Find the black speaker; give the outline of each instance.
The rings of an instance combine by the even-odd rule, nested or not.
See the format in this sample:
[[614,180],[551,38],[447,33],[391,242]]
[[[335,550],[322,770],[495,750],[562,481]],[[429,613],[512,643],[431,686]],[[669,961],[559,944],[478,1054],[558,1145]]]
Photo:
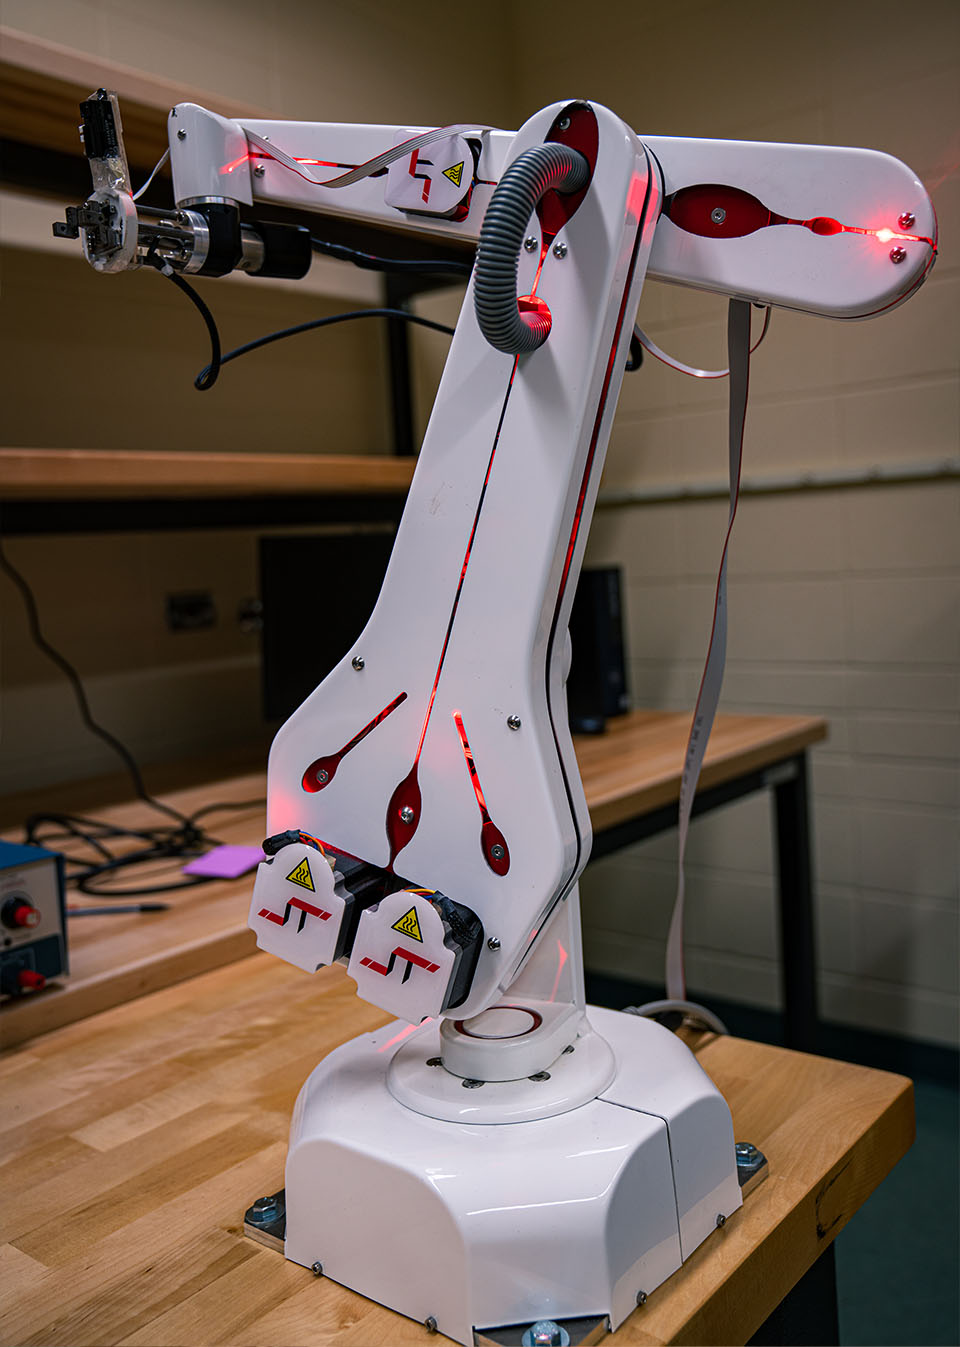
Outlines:
[[615,567],[583,569],[579,580],[571,615],[572,662],[567,684],[568,709],[571,729],[579,733],[601,733],[607,719],[626,712],[630,707],[625,662],[620,569]]
[[395,527],[380,530],[329,532],[323,534],[262,536],[259,543],[260,587],[264,615],[261,641],[264,715],[268,719],[286,719],[307,697],[352,646],[364,628],[379,595],[395,535]]

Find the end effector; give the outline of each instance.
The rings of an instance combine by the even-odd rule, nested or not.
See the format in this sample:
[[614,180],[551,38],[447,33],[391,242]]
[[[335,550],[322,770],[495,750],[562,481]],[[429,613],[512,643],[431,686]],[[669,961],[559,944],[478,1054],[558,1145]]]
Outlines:
[[129,271],[145,264],[189,274],[218,277],[237,270],[264,277],[301,278],[311,266],[312,252],[309,231],[302,227],[271,222],[241,223],[240,202],[222,196],[195,198],[170,211],[140,204],[133,197],[117,96],[101,89],[80,105],[82,118],[80,135],[92,174],[93,192],[83,205],[67,207],[65,220],[53,223],[54,236],[81,240],[86,260],[99,272]]

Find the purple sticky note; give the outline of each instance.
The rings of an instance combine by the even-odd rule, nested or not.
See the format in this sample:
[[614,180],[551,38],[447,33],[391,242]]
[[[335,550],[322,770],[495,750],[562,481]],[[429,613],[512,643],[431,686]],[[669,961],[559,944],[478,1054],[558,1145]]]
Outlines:
[[224,844],[216,847],[182,867],[183,874],[215,878],[234,879],[253,869],[265,858],[260,846]]

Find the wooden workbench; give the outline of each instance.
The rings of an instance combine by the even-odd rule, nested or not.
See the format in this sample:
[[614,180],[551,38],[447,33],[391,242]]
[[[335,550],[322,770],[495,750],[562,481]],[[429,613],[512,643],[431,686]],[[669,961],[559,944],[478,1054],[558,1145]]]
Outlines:
[[[254,953],[256,940],[246,925],[253,875],[233,881],[218,881],[165,896],[172,906],[168,912],[73,919],[69,929],[71,973],[68,981],[0,1007],[0,1040],[6,1046]],[[605,735],[576,737],[575,744],[595,834],[676,803],[690,713],[637,710],[611,722]],[[701,792],[735,782],[797,755],[826,736],[826,722],[816,717],[718,715],[701,775]],[[265,792],[264,772],[247,773],[163,793],[162,798],[185,814],[220,801],[258,801]],[[260,843],[265,831],[263,807],[257,806],[212,815],[204,821],[219,840],[231,843]],[[159,818],[136,800],[104,807],[78,787],[76,809],[127,827]],[[135,883],[163,883],[177,879],[177,864],[158,863],[138,869]],[[35,793],[18,814],[8,806],[5,818],[23,817],[43,804]],[[70,793],[61,789],[52,803],[58,810],[70,809]],[[101,901],[71,894],[70,904],[99,906]],[[121,871],[119,888],[135,882]],[[18,841],[22,835],[11,829],[5,836]]]
[[[389,1017],[358,999],[342,968],[330,968],[312,976],[260,954],[34,1039],[0,1062],[0,1169],[5,1195],[0,1203],[0,1341],[37,1347],[180,1346],[314,1347],[429,1342],[423,1328],[290,1262],[242,1236],[243,1212],[257,1197],[281,1188],[289,1118],[297,1091],[318,1059],[346,1038],[382,1024]],[[699,1059],[731,1104],[736,1137],[756,1143],[768,1157],[770,1174],[730,1219],[609,1340],[611,1344],[744,1343],[821,1254],[908,1147],[913,1137],[912,1087],[902,1077],[739,1040],[703,1035],[694,1043]]]

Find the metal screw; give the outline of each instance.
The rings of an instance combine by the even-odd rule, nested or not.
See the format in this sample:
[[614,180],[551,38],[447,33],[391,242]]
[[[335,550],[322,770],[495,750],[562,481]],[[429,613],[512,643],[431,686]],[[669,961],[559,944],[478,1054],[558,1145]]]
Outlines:
[[253,173],[258,178],[263,178],[265,175],[265,166],[262,164],[258,164],[254,166]]
[[442,1066],[442,1057],[437,1056],[426,1059],[426,1065],[430,1067],[438,1067]]
[[558,1347],[564,1341],[560,1327],[555,1321],[541,1320],[532,1325],[527,1334],[523,1335],[525,1340],[529,1339],[532,1347]]
[[406,824],[412,823],[415,817],[414,811],[409,805],[405,805],[400,809],[399,814],[400,820]]
[[352,660],[352,668],[357,671],[362,671],[365,666],[365,661],[363,657],[359,655],[355,655]]
[[721,1228],[725,1225],[727,1217],[721,1213],[716,1216],[716,1224],[717,1228]]
[[277,1204],[275,1198],[271,1197],[261,1197],[256,1200],[253,1205],[254,1210],[260,1212],[275,1208]]
[[566,257],[568,250],[566,243],[559,241],[554,244],[552,251],[555,257],[561,260]]
[[641,1290],[636,1293],[636,1303],[638,1307],[644,1305],[648,1297],[646,1291]]
[[911,211],[906,211],[899,216],[898,221],[899,226],[903,229],[910,229],[915,223],[915,216]]
[[526,237],[524,241],[524,248],[527,252],[531,252],[535,251],[538,245],[538,241],[536,237],[531,235]]
[[745,1142],[735,1144],[735,1154],[749,1160],[758,1154],[757,1148],[753,1143]]
[[495,937],[490,937],[487,942],[487,948],[494,952],[498,951],[501,947],[501,942],[499,938]]
[[438,1330],[438,1326],[436,1318],[431,1315],[424,1320],[424,1327],[429,1334],[435,1334]]
[[544,1082],[550,1079],[550,1073],[545,1071],[540,1071],[528,1077],[529,1080],[535,1082]]
[[470,1089],[480,1088],[485,1083],[481,1080],[472,1078],[464,1078],[461,1083],[463,1088]]
[[906,259],[907,255],[906,251],[903,247],[897,246],[892,249],[889,255],[892,262],[896,264],[900,264]]
[[500,843],[496,843],[491,846],[491,855],[494,860],[502,860],[505,855],[505,849]]
[[329,779],[329,773],[324,769],[320,769],[317,773],[317,779],[320,784],[325,784]]
[[507,722],[508,728],[514,731],[521,729],[521,719],[517,714],[513,714],[508,717]]
[[318,1278],[323,1275],[323,1264],[319,1261],[312,1263],[311,1270],[314,1276]]
[[726,210],[721,207],[715,207],[711,212],[710,218],[713,223],[719,225],[724,224],[726,217]]
[[187,132],[182,128],[177,131],[177,136],[180,141],[184,141],[187,137]]
[[557,129],[563,131],[568,130],[571,124],[571,119],[569,115],[565,115],[559,119],[557,123]]

